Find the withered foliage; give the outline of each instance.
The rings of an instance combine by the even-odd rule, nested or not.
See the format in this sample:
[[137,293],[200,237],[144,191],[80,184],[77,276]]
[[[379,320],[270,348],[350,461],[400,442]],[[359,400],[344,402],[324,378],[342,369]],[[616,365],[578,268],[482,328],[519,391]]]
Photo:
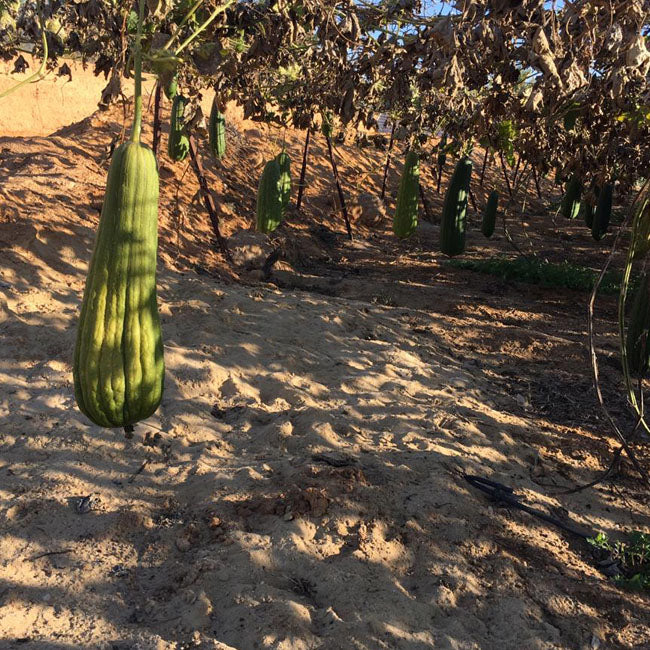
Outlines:
[[[650,54],[648,47],[650,0],[566,0],[560,3],[541,0],[460,0],[447,4],[447,15],[427,16],[417,0],[269,0],[232,3],[181,54],[180,76],[183,92],[193,98],[210,86],[216,89],[222,101],[235,99],[252,119],[304,128],[318,123],[325,111],[333,113],[342,127],[372,126],[380,113],[389,113],[427,154],[429,136],[444,131],[458,151],[479,143],[501,151],[512,162],[512,151],[542,174],[557,166],[564,177],[577,171],[586,185],[614,179],[623,192],[646,175],[650,161]],[[54,65],[63,53],[80,56],[111,81],[103,101],[119,90],[118,77],[130,70],[129,47],[135,28],[135,5],[97,0],[55,1],[41,5]],[[4,58],[17,57],[24,42],[39,43],[38,4],[0,0],[0,44]],[[147,0],[145,52],[153,53],[175,32],[193,1]],[[192,33],[220,3],[207,0],[182,28],[176,46]]]

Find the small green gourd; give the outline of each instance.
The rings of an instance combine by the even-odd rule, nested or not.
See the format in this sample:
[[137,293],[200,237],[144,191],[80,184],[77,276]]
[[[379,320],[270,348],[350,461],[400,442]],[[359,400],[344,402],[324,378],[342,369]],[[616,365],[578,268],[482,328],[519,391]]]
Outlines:
[[472,168],[472,160],[466,156],[458,161],[448,187],[444,203],[440,231],[440,247],[442,252],[449,256],[454,256],[462,253],[465,248],[465,235],[467,203],[469,192]]
[[403,239],[409,237],[417,227],[418,221],[419,172],[419,157],[415,151],[409,150],[406,156],[404,167],[400,181],[395,212],[393,222],[393,232],[398,238]]
[[187,135],[184,119],[184,112],[188,101],[183,95],[176,95],[173,100],[171,114],[170,127],[170,131],[168,139],[168,156],[174,161],[179,162],[185,159],[189,152],[189,139]]
[[226,150],[226,131],[225,116],[219,109],[216,102],[213,103],[209,119],[209,145],[212,152],[215,157],[220,160],[225,156]]
[[494,189],[489,196],[483,216],[481,228],[482,233],[486,238],[490,238],[494,232],[495,228],[498,205],[499,193]]
[[283,217],[282,196],[280,188],[280,180],[281,174],[280,167],[276,159],[272,159],[266,163],[259,182],[257,198],[257,227],[259,231],[267,234],[274,231],[281,222]]
[[561,205],[560,211],[563,216],[569,219],[575,219],[578,215],[580,211],[582,186],[581,182],[576,175],[573,175],[567,184],[565,193]]
[[598,194],[598,200],[593,214],[592,227],[592,236],[596,241],[600,241],[608,229],[611,216],[613,195],[613,188],[611,183],[606,183]]
[[279,182],[283,213],[286,212],[287,206],[288,208],[291,192],[291,179],[290,170],[291,160],[288,154],[284,150],[275,157],[280,169],[280,178]]

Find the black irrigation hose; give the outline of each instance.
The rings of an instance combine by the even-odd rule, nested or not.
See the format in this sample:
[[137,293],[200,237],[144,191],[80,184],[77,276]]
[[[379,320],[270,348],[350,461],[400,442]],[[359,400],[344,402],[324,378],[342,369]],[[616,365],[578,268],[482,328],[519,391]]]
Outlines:
[[492,500],[498,503],[504,503],[519,509],[556,526],[561,529],[583,539],[594,537],[594,533],[585,533],[565,524],[560,520],[541,511],[521,503],[511,487],[480,477],[464,474],[464,479],[473,486],[487,494]]

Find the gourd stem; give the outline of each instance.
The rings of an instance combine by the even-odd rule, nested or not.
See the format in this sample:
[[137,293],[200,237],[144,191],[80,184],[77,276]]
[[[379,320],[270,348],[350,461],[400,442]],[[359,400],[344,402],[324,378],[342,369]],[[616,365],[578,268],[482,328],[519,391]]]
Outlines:
[[131,142],[139,143],[141,135],[142,111],[142,52],[141,48],[142,32],[142,27],[144,15],[144,0],[139,0],[139,13],[134,57],[135,65],[135,81],[134,104],[134,115],[132,129],[130,139]]
[[174,54],[177,55],[195,39],[203,30],[207,28],[212,21],[221,13],[226,10],[229,6],[233,4],[235,0],[228,0],[225,4],[215,9],[202,25],[201,25],[175,50]]
[[41,31],[41,36],[43,48],[43,58],[38,70],[35,73],[4,91],[0,95],[0,99],[12,93],[25,85],[34,81],[40,80],[45,70],[48,59],[48,46],[42,11],[42,6],[39,1],[39,23]]
[[200,6],[205,0],[197,0],[195,4],[191,8],[179,24],[175,32],[166,43],[163,48],[164,50],[168,50],[176,39],[178,38],[181,32],[182,28],[189,19],[193,16]]

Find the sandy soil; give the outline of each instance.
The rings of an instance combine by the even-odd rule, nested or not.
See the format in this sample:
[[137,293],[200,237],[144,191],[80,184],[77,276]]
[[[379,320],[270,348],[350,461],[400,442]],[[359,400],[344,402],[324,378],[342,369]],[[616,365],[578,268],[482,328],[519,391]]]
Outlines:
[[[448,267],[437,250],[438,227],[424,220],[415,238],[396,244],[386,219],[371,229],[355,221],[356,240],[348,243],[336,213],[324,145],[316,137],[304,214],[294,214],[272,242],[252,232],[256,182],[265,156],[275,152],[282,136],[228,114],[230,152],[223,166],[204,160],[224,228],[240,266],[232,271],[218,254],[191,173],[161,157],[160,304],[165,340],[166,392],[157,416],[137,426],[135,439],[89,424],[76,408],[72,391],[71,355],[81,295],[102,199],[111,139],[122,131],[121,108],[39,135],[0,137],[0,570],[0,645],[4,648],[235,649],[581,649],[650,647],[650,598],[620,591],[599,572],[585,543],[523,513],[494,506],[456,474],[457,468],[514,486],[531,503],[576,526],[617,536],[631,529],[648,529],[649,500],[628,469],[613,482],[571,496],[558,492],[592,478],[607,465],[614,446],[597,409],[590,378],[585,333],[586,294],[513,284]],[[578,224],[560,239],[549,219],[526,215],[531,244],[549,258],[562,258],[567,249],[596,266],[604,259],[607,242],[596,246]],[[613,411],[626,420],[617,371],[614,302],[602,299],[597,344],[603,356],[603,387]],[[338,146],[341,170],[348,193],[377,192],[383,153]],[[475,227],[470,235],[468,256],[509,250],[501,231],[488,246]],[[257,259],[279,245],[283,257],[263,283]],[[295,175],[303,135],[286,133]],[[439,213],[440,199],[425,168],[432,213]],[[57,96],[39,93],[40,112],[47,113]],[[526,246],[521,223],[512,225],[513,237]],[[391,194],[395,194],[398,166],[390,174]]]

